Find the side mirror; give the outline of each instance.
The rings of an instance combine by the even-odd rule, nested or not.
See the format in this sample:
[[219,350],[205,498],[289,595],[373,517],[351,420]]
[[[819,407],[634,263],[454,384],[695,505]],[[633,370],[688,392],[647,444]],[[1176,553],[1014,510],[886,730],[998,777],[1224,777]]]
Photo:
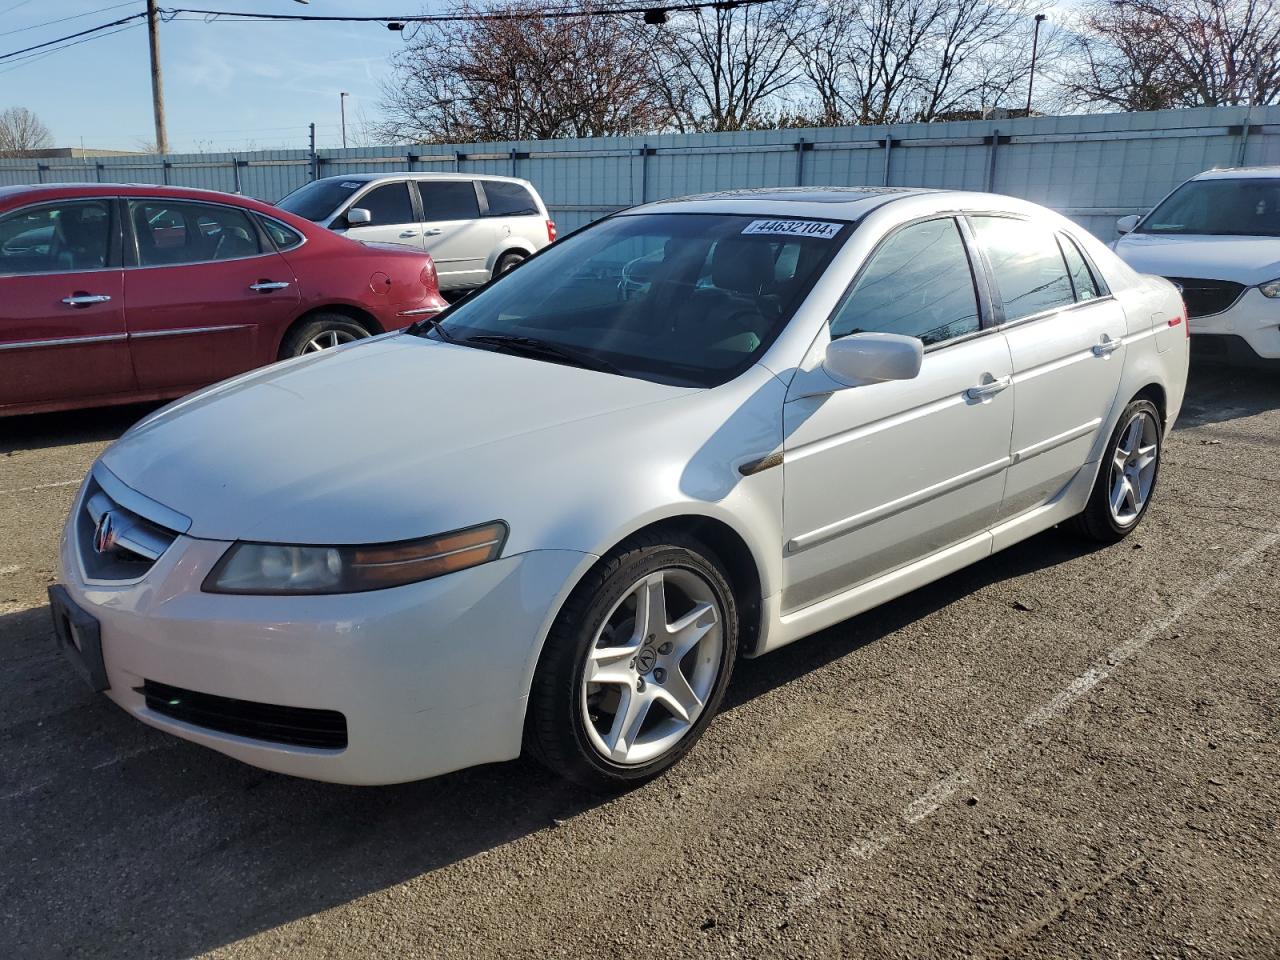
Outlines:
[[351,208],[346,215],[347,224],[352,227],[371,224],[372,218],[370,211],[364,208]]
[[923,359],[923,344],[920,339],[891,333],[867,332],[843,337],[828,344],[822,365],[825,372],[836,381],[846,386],[854,386],[868,382],[913,379],[919,374]]
[[1121,236],[1132,232],[1141,218],[1140,215],[1130,215],[1119,218],[1116,222],[1116,230]]

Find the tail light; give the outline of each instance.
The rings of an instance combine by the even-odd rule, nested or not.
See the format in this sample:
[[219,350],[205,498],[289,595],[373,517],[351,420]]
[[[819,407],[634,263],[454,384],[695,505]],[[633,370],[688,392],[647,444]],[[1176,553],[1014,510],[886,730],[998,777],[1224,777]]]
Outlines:
[[546,222],[546,226],[548,239],[548,243],[551,243],[555,241],[557,237],[557,227],[553,220],[548,219]]
[[438,287],[438,276],[436,267],[432,258],[428,256],[427,261],[421,273],[421,282],[428,290],[435,291]]

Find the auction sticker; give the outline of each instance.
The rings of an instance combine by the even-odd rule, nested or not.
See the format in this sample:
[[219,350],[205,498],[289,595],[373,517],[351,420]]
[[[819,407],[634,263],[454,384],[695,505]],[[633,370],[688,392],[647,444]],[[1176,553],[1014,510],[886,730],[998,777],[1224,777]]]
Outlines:
[[753,220],[741,233],[745,235],[782,235],[802,237],[814,237],[829,239],[835,237],[843,225],[838,223],[804,220],[770,220]]

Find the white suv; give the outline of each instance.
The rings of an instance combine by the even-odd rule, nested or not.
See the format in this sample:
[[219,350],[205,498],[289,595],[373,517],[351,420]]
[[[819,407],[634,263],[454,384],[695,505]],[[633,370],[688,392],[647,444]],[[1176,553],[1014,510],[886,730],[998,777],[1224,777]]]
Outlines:
[[1280,166],[1210,170],[1180,185],[1144,217],[1128,216],[1116,222],[1121,238],[1112,245],[1117,254],[1139,272],[1165,276],[1182,287],[1196,348],[1249,364],[1280,360]]
[[508,177],[431,173],[337,175],[310,182],[279,201],[278,207],[362,242],[391,243],[426,250],[435,261],[442,291],[478,286],[509,269],[556,238],[556,229],[539,194],[528,181]]

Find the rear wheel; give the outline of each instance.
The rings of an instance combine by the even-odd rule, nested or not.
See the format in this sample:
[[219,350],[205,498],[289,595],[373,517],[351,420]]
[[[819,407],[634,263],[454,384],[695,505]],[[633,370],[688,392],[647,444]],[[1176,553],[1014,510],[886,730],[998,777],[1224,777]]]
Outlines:
[[365,326],[345,315],[334,313],[320,313],[310,317],[286,336],[280,350],[279,359],[286,359],[320,351],[369,337],[371,333]]
[[1158,477],[1163,444],[1163,431],[1160,413],[1153,403],[1145,399],[1137,399],[1126,407],[1108,444],[1086,509],[1072,520],[1077,532],[1091,539],[1106,543],[1118,542],[1138,526],[1149,507]]
[[495,265],[494,272],[495,277],[504,274],[512,269],[527,257],[524,253],[516,251],[509,251],[501,256]]
[[526,744],[531,754],[555,772],[592,789],[607,790],[637,785],[657,776],[681,759],[699,738],[720,706],[736,655],[738,627],[736,607],[725,573],[711,554],[694,541],[671,536],[632,540],[601,561],[574,591],[551,629],[531,690],[526,727]]

